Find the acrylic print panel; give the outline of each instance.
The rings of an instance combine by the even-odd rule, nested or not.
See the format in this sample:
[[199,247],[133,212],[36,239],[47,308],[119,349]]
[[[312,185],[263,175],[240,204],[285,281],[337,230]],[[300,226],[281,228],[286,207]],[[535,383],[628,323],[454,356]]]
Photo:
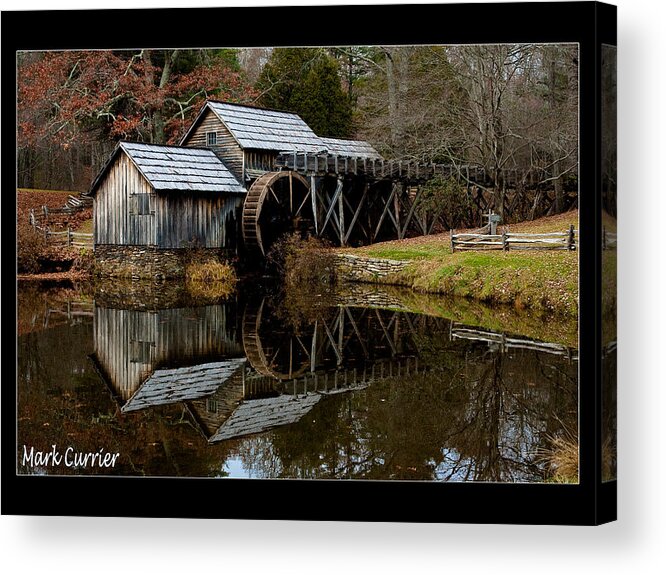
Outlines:
[[[421,38],[307,36],[307,27],[290,46],[268,35],[260,46],[238,38],[213,47],[149,36],[137,43],[114,38],[100,46],[83,37],[76,45],[20,46],[14,65],[17,72],[18,290],[15,476],[11,480],[65,494],[90,485],[123,485],[135,515],[450,521],[594,522],[595,470],[594,387],[578,385],[594,371],[593,285],[579,278],[579,261],[591,270],[596,251],[592,206],[580,190],[593,189],[593,95],[589,36],[567,18],[568,25],[536,37],[511,31],[443,36],[424,27]],[[170,510],[154,507],[154,487],[190,492],[197,505],[176,501]],[[253,492],[271,501],[268,507],[251,510],[239,503]],[[214,489],[225,490],[225,510],[203,505]],[[79,513],[118,514],[117,508],[98,502]],[[366,510],[338,506],[348,496],[368,501]],[[321,502],[316,509],[299,504],[295,494]],[[499,497],[508,504],[500,515],[491,503]],[[178,11],[196,20],[205,9]],[[314,9],[298,13],[298,18],[324,14]]]
[[[578,49],[573,44],[225,49],[221,50],[79,51],[20,52],[17,59],[24,146],[18,157],[51,153],[62,133],[49,118],[34,112],[61,97],[60,116],[70,121],[67,136],[72,151],[50,161],[60,177],[30,166],[21,175],[25,187],[89,189],[92,174],[103,180],[93,191],[95,208],[81,204],[77,219],[95,226],[95,259],[101,278],[79,276],[76,283],[19,282],[18,471],[27,474],[512,482],[578,481],[577,216]],[[152,269],[141,245],[135,257],[150,276],[134,282],[137,271],[111,260],[110,250],[131,250],[132,235],[188,213],[188,206],[156,191],[158,182],[181,178],[163,163],[188,147],[175,148],[186,132],[195,142],[203,124],[207,135],[229,132],[248,149],[291,146],[303,161],[252,152],[245,157],[248,198],[261,188],[261,178],[280,161],[311,180],[295,191],[292,179],[272,183],[255,226],[260,228],[269,261],[283,250],[301,250],[304,264],[327,266],[303,245],[285,243],[279,235],[297,230],[349,250],[355,266],[339,266],[337,286],[288,268],[282,277],[241,234],[232,255],[243,262],[237,286],[163,277],[172,270]],[[107,168],[90,151],[113,148],[113,132],[120,130],[127,139],[160,138],[174,147],[143,146],[127,153],[154,187],[134,198],[152,198],[156,211],[132,209],[116,189],[116,167]],[[111,90],[122,72],[137,102],[122,115],[98,93],[85,100],[95,114],[115,112],[92,137],[76,124],[81,102],[65,110],[67,100],[92,81],[98,91]],[[303,119],[253,107],[212,103],[207,111],[202,93],[183,118],[180,113],[191,77],[230,84],[211,93],[218,98],[258,101],[266,108],[288,109]],[[295,128],[312,137],[336,135],[367,142],[353,149],[345,140],[318,140],[338,166],[337,175],[314,171],[305,155],[313,146]],[[164,99],[156,111],[141,104],[146,68],[156,75],[145,97],[151,97],[165,77],[180,100]],[[388,261],[408,262],[422,255],[426,258],[390,275],[372,270]],[[47,97],[29,99],[46,70],[54,70]],[[182,167],[206,178],[209,166],[185,154]],[[21,189],[18,199],[36,210],[47,195]],[[347,205],[328,222],[315,226],[336,205],[326,195],[337,194]],[[301,227],[271,219],[290,206]],[[239,145],[215,139],[215,152],[229,157]],[[261,287],[253,285],[257,268],[275,275]],[[26,126],[53,144],[39,149]],[[375,273],[378,285],[346,281]],[[227,198],[245,223],[250,213]],[[310,101],[328,103],[327,111],[311,110]],[[341,161],[354,153],[355,174]],[[108,74],[108,85],[98,85],[101,70]],[[167,64],[187,61],[168,75]],[[49,224],[58,226],[56,209],[51,210]],[[392,159],[406,163],[393,174]],[[425,282],[432,282],[431,293],[420,293]],[[416,273],[413,290],[403,285]],[[290,84],[279,78],[300,73]],[[129,213],[115,222],[112,211]]]

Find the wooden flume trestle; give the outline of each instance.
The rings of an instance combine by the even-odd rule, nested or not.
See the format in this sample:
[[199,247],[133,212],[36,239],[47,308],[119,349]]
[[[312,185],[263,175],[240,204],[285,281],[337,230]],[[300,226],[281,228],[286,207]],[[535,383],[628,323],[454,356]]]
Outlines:
[[[460,182],[468,201],[467,226],[474,227],[482,224],[481,215],[491,210],[502,214],[504,221],[527,219],[549,213],[555,205],[555,193],[542,184],[547,175],[534,170],[524,174],[510,169],[503,174],[504,194],[488,188],[493,183],[483,166],[424,163],[348,157],[330,154],[293,153],[278,154],[274,164],[276,170],[262,174],[251,184],[244,204],[242,222],[243,237],[248,250],[266,255],[275,239],[285,232],[296,231],[325,239],[337,246],[357,246],[383,241],[436,233],[460,226],[446,210],[446,206],[425,197],[424,186],[434,177],[452,178]],[[564,209],[576,207],[577,193],[564,193]]]
[[[247,377],[262,380],[267,378],[276,382],[312,381],[315,386],[318,378],[330,373],[331,382],[338,388],[338,372],[351,373],[358,370],[358,376],[366,372],[375,376],[375,366],[383,379],[385,366],[398,366],[397,376],[403,368],[428,368],[428,358],[422,355],[422,338],[419,333],[448,333],[452,346],[456,340],[477,341],[496,351],[524,350],[561,356],[571,361],[578,361],[578,352],[561,344],[549,343],[468,326],[440,318],[390,309],[354,307],[342,305],[328,309],[315,320],[297,330],[289,329],[282,320],[275,319],[263,300],[246,305],[243,318],[243,345],[249,364],[256,374]],[[364,375],[360,380],[355,377],[345,383],[367,383]]]

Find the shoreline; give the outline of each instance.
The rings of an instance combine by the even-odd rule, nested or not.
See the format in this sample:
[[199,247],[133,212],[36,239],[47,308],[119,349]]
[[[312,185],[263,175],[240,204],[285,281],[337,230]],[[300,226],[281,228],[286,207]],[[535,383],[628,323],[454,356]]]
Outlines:
[[520,311],[525,310],[539,314],[552,314],[571,319],[578,319],[578,258],[576,253],[560,252],[505,253],[501,252],[469,252],[445,253],[441,248],[427,254],[422,250],[403,249],[401,254],[394,247],[375,246],[347,250],[343,253],[336,251],[339,258],[337,265],[339,281],[354,283],[366,283],[406,287],[417,293],[425,293],[448,297],[457,297],[492,305],[509,305]]

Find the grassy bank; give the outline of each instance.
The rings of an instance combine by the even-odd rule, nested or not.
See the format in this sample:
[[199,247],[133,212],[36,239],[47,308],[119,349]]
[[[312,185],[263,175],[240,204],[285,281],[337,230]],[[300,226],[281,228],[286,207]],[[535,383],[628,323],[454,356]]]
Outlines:
[[[556,251],[475,251],[451,253],[449,233],[431,236],[381,243],[346,251],[355,255],[409,261],[410,265],[403,270],[386,277],[377,278],[377,282],[409,287],[417,291],[441,294],[472,299],[492,304],[510,304],[519,309],[527,309],[541,313],[556,313],[565,317],[576,318],[578,307],[578,256],[576,252]],[[556,216],[510,226],[512,231],[547,232],[558,230],[563,231],[571,224],[577,225],[578,213],[574,211]]]

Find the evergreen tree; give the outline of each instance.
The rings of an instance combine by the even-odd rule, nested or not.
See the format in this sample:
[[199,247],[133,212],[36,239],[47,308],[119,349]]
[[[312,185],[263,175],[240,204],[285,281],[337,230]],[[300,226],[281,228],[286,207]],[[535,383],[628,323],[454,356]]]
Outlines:
[[272,53],[257,82],[257,88],[262,94],[260,101],[261,105],[268,107],[296,113],[320,136],[345,138],[351,135],[352,106],[341,84],[338,62],[321,48],[277,48]]

